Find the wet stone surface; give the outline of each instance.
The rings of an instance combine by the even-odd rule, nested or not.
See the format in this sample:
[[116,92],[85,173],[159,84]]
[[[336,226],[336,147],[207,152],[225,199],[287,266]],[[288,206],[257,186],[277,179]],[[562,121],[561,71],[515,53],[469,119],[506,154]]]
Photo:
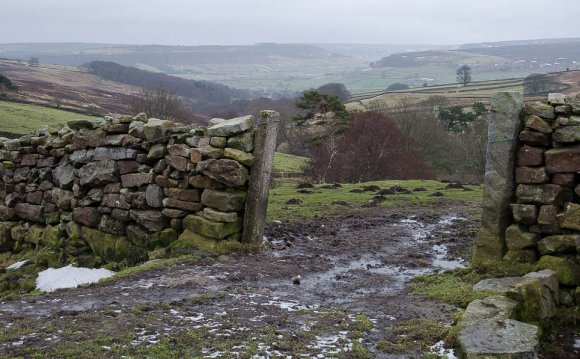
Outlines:
[[[406,356],[382,353],[376,344],[385,338],[385,331],[400,320],[424,318],[450,324],[457,309],[450,304],[408,294],[407,282],[415,276],[466,265],[478,228],[478,222],[470,220],[475,209],[443,201],[437,205],[411,210],[376,208],[371,213],[347,215],[331,220],[299,224],[274,223],[268,226],[265,239],[273,248],[257,253],[182,262],[172,267],[145,271],[109,283],[37,296],[18,298],[0,303],[0,356],[26,356],[37,353],[55,357],[82,347],[88,353],[102,357],[139,356],[168,348],[185,356],[213,358],[230,357],[339,357],[361,345],[378,358],[398,358]],[[292,279],[299,275],[301,284],[294,284]]]

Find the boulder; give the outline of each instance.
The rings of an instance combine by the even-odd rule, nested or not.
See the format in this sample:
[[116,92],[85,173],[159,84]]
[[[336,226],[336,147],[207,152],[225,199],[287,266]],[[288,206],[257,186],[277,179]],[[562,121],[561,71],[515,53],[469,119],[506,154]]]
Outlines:
[[533,115],[541,117],[547,119],[552,120],[556,118],[555,110],[551,105],[538,101],[531,101],[524,104],[524,112],[529,115]]
[[184,201],[171,198],[167,198],[163,199],[163,206],[166,207],[178,209],[190,212],[196,212],[202,209],[204,207],[200,204],[202,203],[194,202]]
[[73,209],[73,220],[78,223],[84,226],[89,227],[96,228],[99,224],[101,219],[101,215],[96,207],[78,207]]
[[253,165],[255,159],[254,158],[253,154],[249,153],[239,150],[231,148],[225,148],[223,157],[228,158],[234,160],[243,164],[249,167]]
[[190,155],[191,148],[188,146],[184,144],[174,144],[167,146],[167,147],[169,154],[173,156],[189,157]]
[[215,147],[219,147],[221,148],[226,147],[227,141],[227,139],[228,138],[224,137],[215,136],[210,138],[210,145]]
[[185,254],[189,254],[194,253],[198,251],[213,252],[218,248],[218,242],[214,239],[208,238],[188,230],[184,230],[177,240],[170,245],[171,251],[175,253]]
[[124,148],[114,147],[116,148],[104,147],[97,147],[94,151],[94,161],[117,160],[125,160],[134,159],[137,157],[138,151],[134,149]]
[[17,216],[21,219],[26,221],[37,222],[44,222],[44,213],[45,207],[40,205],[34,205],[26,203],[18,203],[15,207],[15,212]]
[[527,145],[531,146],[546,147],[551,147],[551,134],[546,134],[539,132],[526,130],[519,133],[519,139],[521,143]]
[[162,144],[154,144],[150,149],[147,155],[147,159],[151,160],[152,159],[159,159],[164,157],[166,153],[166,146]]
[[516,189],[516,195],[518,203],[550,204],[560,205],[572,199],[572,190],[566,187],[553,184],[530,185],[524,184],[519,184]]
[[87,129],[81,129],[73,134],[72,141],[73,149],[76,150],[99,147],[104,145],[106,140],[106,132],[101,129],[93,129],[95,130]]
[[550,178],[547,173],[545,167],[517,167],[515,172],[516,178],[516,183],[521,184],[542,184],[550,182]]
[[149,184],[147,187],[145,194],[147,204],[151,207],[156,208],[160,208],[163,204],[164,192],[162,188],[155,184]]
[[144,227],[150,231],[155,232],[163,230],[166,226],[166,222],[161,212],[160,211],[148,210],[139,211],[135,210],[131,210],[130,215],[133,220]]
[[549,255],[543,255],[540,259],[536,265],[537,270],[549,269],[555,272],[559,282],[564,285],[572,286],[576,286],[580,285],[580,266],[573,261],[565,258],[557,257]]
[[163,248],[167,247],[177,240],[178,236],[174,229],[169,228],[159,232],[153,234],[149,236],[148,243],[148,248],[151,250],[158,248]]
[[541,206],[537,220],[537,223],[541,225],[553,225],[558,223],[557,218],[558,211],[558,207],[557,207],[553,205],[543,205],[545,206]]
[[65,189],[71,189],[74,182],[74,167],[69,164],[64,165],[60,165],[55,168],[52,172],[53,178],[55,182],[60,188]]
[[101,206],[111,208],[117,208],[125,210],[131,209],[130,198],[128,194],[122,194],[110,193],[108,194],[104,194],[101,202]]
[[565,209],[563,220],[560,227],[575,230],[580,230],[580,205],[573,203],[568,203]]
[[526,204],[511,204],[512,213],[514,220],[518,223],[526,225],[530,225],[536,223],[538,212],[536,205]]
[[207,189],[203,191],[201,198],[201,203],[205,206],[216,209],[223,212],[236,212],[242,210],[244,207],[247,196],[247,193],[243,191],[230,190],[222,191]]
[[246,152],[252,152],[254,148],[254,131],[250,131],[242,134],[230,137],[227,142],[227,147],[235,149]]
[[240,220],[232,223],[225,223],[212,221],[196,215],[190,215],[185,217],[183,224],[188,231],[202,235],[202,236],[217,239],[223,239],[235,233],[240,232],[242,228]]
[[517,302],[504,296],[497,295],[493,295],[485,298],[475,300],[469,303],[458,324],[459,327],[467,327],[477,325],[484,320],[491,320],[496,321],[501,320],[512,319],[515,317],[516,313]]
[[486,320],[482,321],[477,325],[470,326],[460,332],[457,341],[458,352],[460,358],[469,359],[497,358],[506,359],[526,359],[537,358],[539,334],[538,328],[534,325],[529,324],[510,319],[496,321],[492,320]]
[[121,175],[138,172],[139,169],[141,165],[139,162],[131,160],[126,160],[128,161],[118,161],[117,164],[118,170]]
[[553,133],[552,138],[555,142],[564,143],[572,143],[580,140],[580,126],[568,126],[559,128]]
[[52,197],[54,204],[56,204],[59,209],[64,210],[69,210],[72,208],[74,201],[74,195],[72,191],[60,189],[61,188],[53,188],[52,191]]
[[190,165],[190,161],[184,157],[179,156],[175,155],[165,156],[168,165],[177,170],[180,171],[184,172],[188,170],[193,165]]
[[227,137],[236,135],[247,131],[254,127],[254,123],[253,116],[245,116],[232,119],[215,124],[208,128],[208,136],[216,136]]
[[221,182],[229,186],[243,186],[249,178],[249,173],[248,169],[236,161],[227,159],[223,159],[215,160],[211,159],[198,163],[196,168],[197,172],[201,173],[219,182]]
[[146,137],[144,131],[145,124],[143,122],[139,121],[132,121],[129,126],[129,130],[128,134],[133,137],[138,138],[143,140],[147,138]]
[[204,217],[210,220],[218,222],[230,223],[235,222],[239,220],[238,214],[235,212],[223,212],[213,209],[209,207],[207,207],[203,209],[203,213]]
[[195,188],[210,189],[221,189],[225,188],[225,185],[206,176],[201,175],[197,175],[195,176],[191,176],[188,180],[189,184]]
[[506,230],[505,236],[506,242],[508,249],[513,250],[519,250],[529,248],[534,248],[540,238],[539,234],[531,233],[526,231],[525,227],[516,224],[509,226]]
[[202,161],[203,157],[203,152],[201,149],[197,148],[193,148],[190,152],[190,161],[194,164],[196,164]]
[[551,149],[545,152],[545,160],[547,171],[550,173],[563,173],[580,172],[580,144],[575,146],[571,146]]
[[549,254],[564,253],[568,252],[573,253],[576,251],[576,243],[580,243],[580,235],[574,234],[569,234],[567,235],[558,235],[548,236],[541,239],[538,243],[538,249],[540,254],[544,255]]
[[123,188],[129,188],[138,187],[149,184],[153,181],[153,173],[130,173],[121,176],[121,181]]
[[144,126],[143,130],[145,137],[145,139],[149,141],[161,139],[165,136],[167,129],[171,123],[171,121],[163,120],[152,118],[150,118]]
[[525,125],[525,127],[539,132],[548,134],[553,132],[551,125],[545,120],[539,117],[534,115],[530,115],[527,119]]
[[79,181],[80,186],[89,186],[94,187],[106,185],[108,183],[116,182],[117,180],[115,176],[116,168],[116,162],[111,160],[107,160],[103,161],[93,162],[87,164],[78,171]]
[[102,232],[113,234],[121,235],[125,235],[125,226],[123,222],[113,218],[108,215],[103,215],[99,224],[98,229]]
[[537,254],[535,249],[530,248],[528,249],[508,250],[502,259],[507,262],[516,263],[535,263],[537,260]]

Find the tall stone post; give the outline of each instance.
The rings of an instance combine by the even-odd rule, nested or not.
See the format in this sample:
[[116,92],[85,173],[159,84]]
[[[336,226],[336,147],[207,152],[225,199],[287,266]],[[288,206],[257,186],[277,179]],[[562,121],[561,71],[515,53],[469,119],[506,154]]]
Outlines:
[[242,242],[246,243],[262,241],[266,219],[269,189],[270,185],[278,129],[280,121],[280,114],[274,111],[261,111],[258,121],[258,125],[256,129],[254,144],[254,152],[255,160],[251,172],[247,200],[245,209]]
[[510,204],[514,195],[514,172],[519,133],[522,127],[522,122],[520,116],[523,104],[523,98],[520,92],[498,92],[493,95],[489,122],[483,197],[481,227],[473,257],[473,264],[477,265],[489,260],[501,260],[506,250],[505,237],[505,231],[511,220]]

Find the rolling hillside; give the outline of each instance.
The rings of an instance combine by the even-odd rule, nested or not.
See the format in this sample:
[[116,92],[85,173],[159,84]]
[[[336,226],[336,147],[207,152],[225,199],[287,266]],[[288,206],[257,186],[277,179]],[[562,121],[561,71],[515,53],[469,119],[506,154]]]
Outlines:
[[[516,91],[523,92],[523,78],[508,79],[484,81],[476,81],[464,86],[457,83],[452,83],[434,86],[412,88],[407,90],[391,91],[374,91],[356,94],[352,95],[347,106],[350,110],[367,110],[380,103],[388,105],[393,105],[402,98],[425,99],[430,96],[442,96],[448,98],[450,103],[457,104],[464,106],[471,106],[474,102],[479,101],[488,104],[493,92],[500,91]],[[575,70],[556,73],[553,74],[554,80],[568,86],[560,92],[570,95],[580,93],[580,70]],[[545,96],[539,96],[540,99]]]

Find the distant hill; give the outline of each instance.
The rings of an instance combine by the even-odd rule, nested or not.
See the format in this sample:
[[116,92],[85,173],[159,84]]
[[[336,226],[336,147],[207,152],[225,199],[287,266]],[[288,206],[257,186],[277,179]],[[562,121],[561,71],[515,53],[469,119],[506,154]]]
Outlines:
[[174,66],[182,66],[212,64],[245,64],[252,63],[267,64],[272,62],[276,56],[300,59],[322,59],[337,56],[319,47],[300,44],[284,44],[266,43],[253,45],[233,46],[214,46],[210,45],[200,46],[139,45],[118,45],[96,44],[66,43],[40,44],[0,44],[0,57],[26,59],[33,56],[40,58],[43,63],[52,63],[77,66],[91,61],[109,61],[128,66],[135,66],[139,64],[145,64],[165,71]]
[[161,87],[175,94],[183,97],[192,107],[197,112],[211,112],[218,111],[229,104],[234,100],[239,99],[250,98],[252,94],[248,91],[238,90],[222,85],[205,81],[189,80],[165,74],[141,70],[133,67],[125,66],[112,62],[98,61],[83,64],[81,68],[92,74],[108,80],[130,85],[148,88],[156,88]]

